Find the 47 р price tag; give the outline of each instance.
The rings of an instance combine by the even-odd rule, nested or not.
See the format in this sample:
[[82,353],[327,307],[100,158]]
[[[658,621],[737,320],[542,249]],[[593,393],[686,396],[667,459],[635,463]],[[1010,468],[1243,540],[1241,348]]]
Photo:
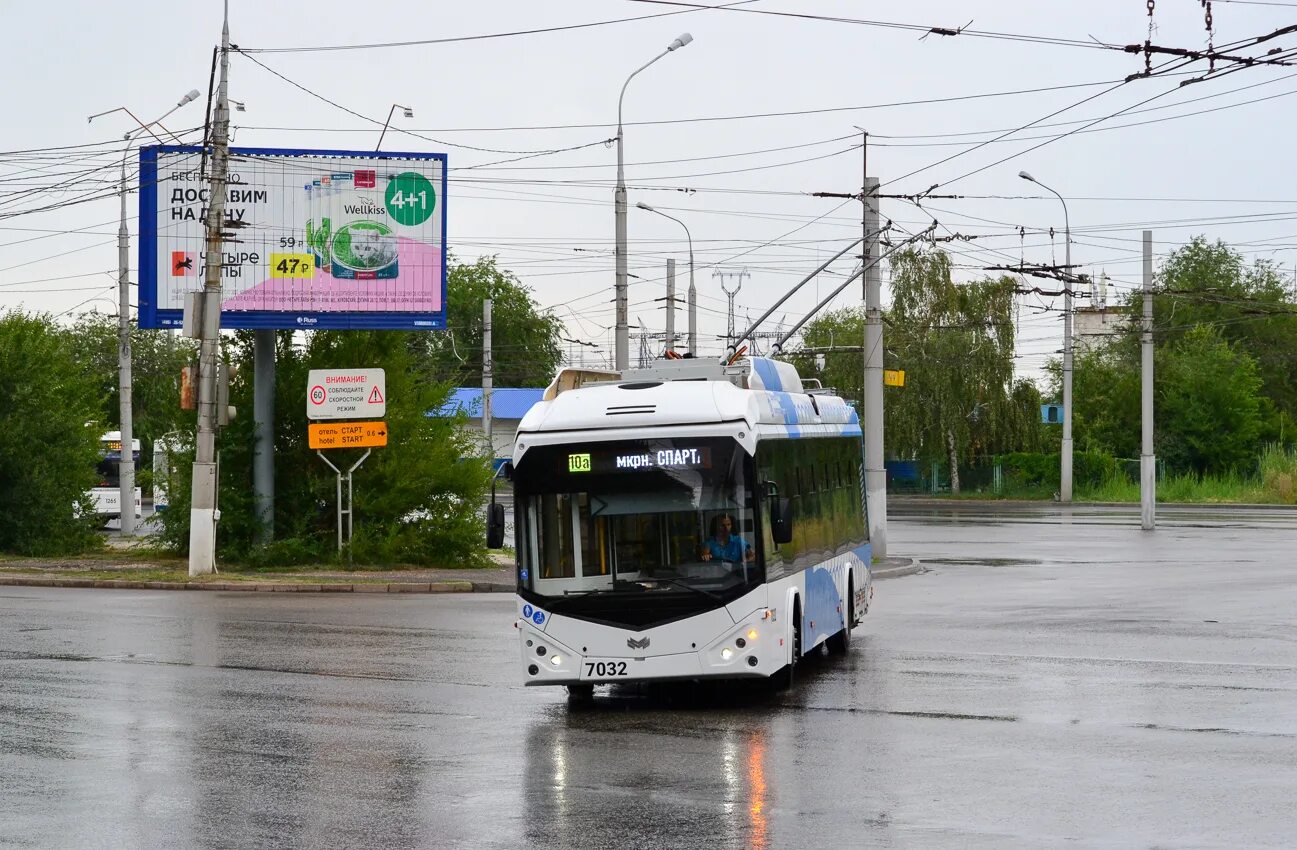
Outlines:
[[271,278],[288,278],[309,279],[315,277],[314,255],[310,253],[299,254],[293,253],[270,253],[270,262]]

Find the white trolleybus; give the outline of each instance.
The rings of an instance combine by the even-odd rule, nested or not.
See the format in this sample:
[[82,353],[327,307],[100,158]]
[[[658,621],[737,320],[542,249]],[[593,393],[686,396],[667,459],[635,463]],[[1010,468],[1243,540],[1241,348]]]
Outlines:
[[[805,388],[793,366],[769,359],[750,358],[725,367],[709,360],[672,360],[620,374],[563,370],[519,425],[512,460],[518,569],[518,621],[523,672],[527,685],[565,685],[575,698],[589,697],[595,684],[719,678],[771,678],[790,686],[798,659],[826,643],[831,652],[843,653],[871,598],[871,553],[862,496],[862,439],[857,413],[829,391]],[[499,548],[503,539],[503,505],[491,504],[487,542]]]

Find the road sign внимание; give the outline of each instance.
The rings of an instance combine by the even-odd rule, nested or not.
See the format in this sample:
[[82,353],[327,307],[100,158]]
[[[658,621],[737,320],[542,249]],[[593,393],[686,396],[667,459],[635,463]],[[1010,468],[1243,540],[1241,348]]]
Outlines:
[[377,447],[387,446],[387,431],[386,422],[315,423],[309,424],[309,446],[313,449],[325,449]]
[[306,411],[308,419],[371,419],[385,417],[386,410],[385,371],[380,368],[365,369],[346,369],[310,370],[307,385]]

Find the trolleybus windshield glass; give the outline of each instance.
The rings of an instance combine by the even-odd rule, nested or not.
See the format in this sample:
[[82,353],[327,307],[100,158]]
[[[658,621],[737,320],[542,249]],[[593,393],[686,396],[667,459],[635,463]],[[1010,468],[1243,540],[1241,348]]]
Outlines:
[[540,596],[564,597],[615,594],[686,594],[711,605],[733,597],[761,583],[747,454],[731,439],[674,438],[536,447],[523,456],[515,474],[519,555],[524,586]]

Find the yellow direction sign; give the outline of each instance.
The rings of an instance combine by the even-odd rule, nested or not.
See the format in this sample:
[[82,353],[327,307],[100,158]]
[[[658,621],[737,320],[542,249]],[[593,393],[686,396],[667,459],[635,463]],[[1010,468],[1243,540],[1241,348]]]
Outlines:
[[309,424],[309,446],[313,449],[330,449],[364,447],[379,447],[387,445],[387,429],[385,421],[371,422],[321,423]]
[[884,370],[884,384],[888,386],[904,387],[905,383],[905,374],[904,370]]

